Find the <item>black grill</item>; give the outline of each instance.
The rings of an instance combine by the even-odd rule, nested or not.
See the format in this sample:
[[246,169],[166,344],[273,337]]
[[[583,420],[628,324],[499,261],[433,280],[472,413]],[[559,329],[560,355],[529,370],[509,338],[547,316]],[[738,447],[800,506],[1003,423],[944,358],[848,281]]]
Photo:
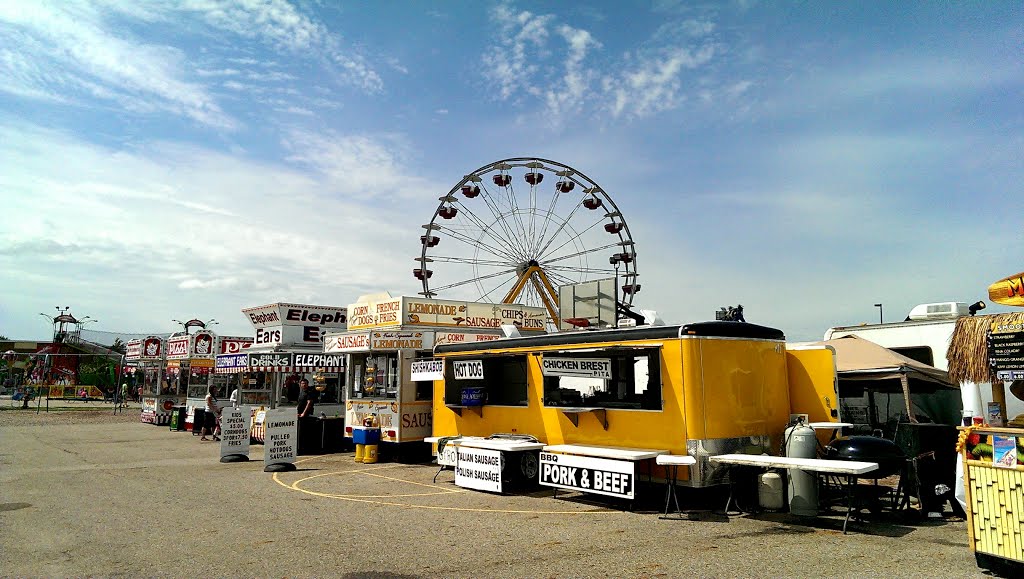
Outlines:
[[884,478],[901,473],[907,461],[906,455],[894,442],[886,439],[870,436],[852,436],[837,439],[828,444],[825,454],[827,459],[872,462],[878,463],[878,469],[859,476],[863,478]]

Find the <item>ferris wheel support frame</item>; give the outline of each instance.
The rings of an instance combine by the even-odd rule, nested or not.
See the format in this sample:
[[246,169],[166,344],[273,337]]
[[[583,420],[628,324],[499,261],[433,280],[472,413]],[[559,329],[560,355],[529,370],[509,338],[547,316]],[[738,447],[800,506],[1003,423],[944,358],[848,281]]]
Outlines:
[[516,282],[503,299],[501,303],[512,304],[520,296],[528,281],[532,282],[556,327],[559,323],[558,306],[558,295],[543,269],[537,265],[532,265],[520,274]]

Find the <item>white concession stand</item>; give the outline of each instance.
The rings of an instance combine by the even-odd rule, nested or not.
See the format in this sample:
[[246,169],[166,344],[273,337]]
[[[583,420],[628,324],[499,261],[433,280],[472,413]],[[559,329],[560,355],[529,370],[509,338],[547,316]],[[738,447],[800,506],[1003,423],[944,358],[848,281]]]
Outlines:
[[347,372],[344,388],[345,406],[345,436],[351,438],[354,426],[361,425],[368,414],[376,414],[381,428],[382,454],[415,459],[430,452],[429,445],[423,441],[432,435],[432,404],[434,381],[443,378],[443,361],[433,359],[433,347],[438,344],[495,341],[502,336],[501,325],[515,326],[523,330],[544,333],[547,310],[515,304],[492,304],[407,297],[392,298],[387,293],[361,297],[359,302],[348,305],[349,318],[347,331],[328,334],[324,341],[324,352],[345,355]]

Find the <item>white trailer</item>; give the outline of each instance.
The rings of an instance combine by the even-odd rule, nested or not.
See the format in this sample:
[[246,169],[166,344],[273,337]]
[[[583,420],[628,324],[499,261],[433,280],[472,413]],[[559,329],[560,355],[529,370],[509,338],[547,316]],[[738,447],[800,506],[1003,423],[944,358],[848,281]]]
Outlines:
[[[947,352],[957,319],[966,315],[971,315],[971,306],[963,302],[941,302],[917,305],[912,309],[906,321],[889,323],[831,327],[824,333],[824,341],[849,335],[855,335],[895,351],[905,356],[943,370],[948,370]],[[960,387],[965,404],[975,399],[980,389],[981,408],[975,409],[978,415],[984,415],[987,405],[992,399],[990,384],[961,383]],[[1024,402],[1011,396],[1007,400],[1007,416],[1011,418],[1024,413]]]

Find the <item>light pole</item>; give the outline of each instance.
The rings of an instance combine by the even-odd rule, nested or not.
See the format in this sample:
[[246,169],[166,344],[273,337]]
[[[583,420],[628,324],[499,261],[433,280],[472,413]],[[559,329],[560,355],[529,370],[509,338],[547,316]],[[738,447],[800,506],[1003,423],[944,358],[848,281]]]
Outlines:
[[879,308],[879,323],[882,324],[884,323],[883,318],[883,304],[881,303],[875,303],[874,306],[878,308]]

